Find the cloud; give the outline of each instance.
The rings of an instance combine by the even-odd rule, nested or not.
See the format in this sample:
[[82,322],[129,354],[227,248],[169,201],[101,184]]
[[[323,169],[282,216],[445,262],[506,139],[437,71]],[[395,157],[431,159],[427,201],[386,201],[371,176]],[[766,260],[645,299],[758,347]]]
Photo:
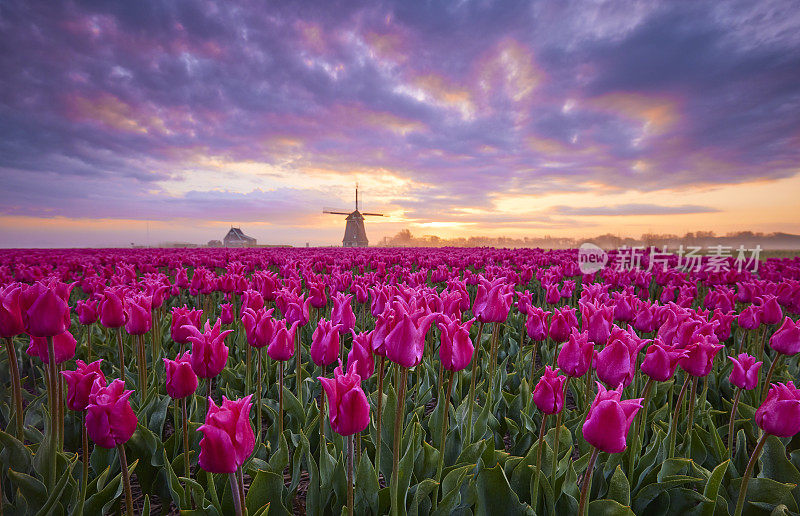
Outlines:
[[693,214],[712,213],[721,211],[713,207],[693,205],[666,206],[651,204],[637,204],[623,204],[611,206],[586,207],[574,206],[555,206],[552,211],[559,214],[582,217],[587,216],[625,216],[636,215],[640,216],[655,215],[674,215]]
[[[357,178],[384,173],[394,181],[380,192],[380,209],[394,209],[423,224],[465,207],[489,210],[496,195],[527,192],[680,190],[791,177],[798,172],[800,129],[800,19],[790,0],[752,3],[653,3],[628,0],[598,2],[518,1],[413,4],[405,2],[274,2],[269,9],[247,2],[172,3],[167,1],[42,3],[11,0],[0,5],[0,46],[15,51],[0,54],[0,169],[2,213],[8,215],[152,219],[191,218],[303,220],[308,206],[333,204],[318,184],[318,170],[334,171],[342,184],[335,194],[344,200]],[[708,213],[703,206],[666,207],[626,205],[609,208],[561,207],[564,215],[656,214]],[[251,163],[265,173],[245,177],[237,170],[207,166],[211,163]],[[489,225],[487,217],[470,221]]]

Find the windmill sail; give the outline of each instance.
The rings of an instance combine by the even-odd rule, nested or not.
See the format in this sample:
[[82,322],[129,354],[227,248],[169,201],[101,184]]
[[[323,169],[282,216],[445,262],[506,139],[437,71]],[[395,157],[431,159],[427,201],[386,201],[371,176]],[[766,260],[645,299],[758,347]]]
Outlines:
[[365,232],[364,219],[365,216],[383,216],[383,214],[377,213],[361,213],[358,208],[359,200],[357,184],[355,195],[355,210],[349,212],[340,208],[323,207],[323,213],[327,214],[346,215],[346,222],[344,238],[342,242],[344,247],[366,247],[370,244]]

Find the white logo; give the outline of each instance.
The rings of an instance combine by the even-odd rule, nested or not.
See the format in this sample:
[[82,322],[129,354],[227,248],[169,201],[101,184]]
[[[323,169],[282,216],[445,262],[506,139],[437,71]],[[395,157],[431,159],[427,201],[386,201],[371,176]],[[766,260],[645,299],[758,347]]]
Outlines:
[[595,244],[586,242],[579,247],[578,260],[579,268],[583,274],[590,274],[600,270],[608,263],[608,255],[605,251]]

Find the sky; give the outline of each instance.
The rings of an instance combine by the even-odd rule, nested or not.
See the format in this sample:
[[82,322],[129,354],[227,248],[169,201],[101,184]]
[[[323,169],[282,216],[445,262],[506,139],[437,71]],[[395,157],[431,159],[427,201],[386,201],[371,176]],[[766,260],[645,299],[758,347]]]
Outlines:
[[570,236],[616,234],[752,231],[800,233],[800,8],[794,0],[726,1],[329,1],[84,1],[5,0],[0,5],[0,247],[105,246],[219,239],[234,225],[265,243],[336,245],[343,238],[344,217],[322,214],[322,207],[351,208],[355,184],[360,184],[364,209],[386,215],[367,219],[367,233],[373,243],[406,227],[416,235]]

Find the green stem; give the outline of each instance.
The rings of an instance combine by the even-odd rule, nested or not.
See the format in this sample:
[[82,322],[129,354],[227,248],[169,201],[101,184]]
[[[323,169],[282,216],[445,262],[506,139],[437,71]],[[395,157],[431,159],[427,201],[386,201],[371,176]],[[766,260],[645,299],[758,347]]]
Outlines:
[[678,421],[683,399],[692,376],[687,373],[685,375],[685,379],[677,400],[671,424],[670,432],[669,451],[668,458],[674,458],[676,443],[677,425]]
[[761,404],[765,401],[770,386],[770,382],[772,378],[774,372],[778,365],[783,359],[784,355],[779,353],[775,358],[772,363],[765,378],[761,388]]
[[278,440],[280,443],[280,437],[283,433],[283,394],[284,380],[283,361],[279,361],[279,427]]
[[16,423],[17,439],[24,442],[24,416],[23,401],[21,391],[21,381],[16,352],[13,341],[13,337],[8,337],[3,340],[5,340],[8,357],[10,375],[11,375],[15,417]]
[[[560,430],[563,419],[563,414],[567,407],[563,407],[561,411],[559,411],[556,419],[555,438],[553,449],[554,456],[551,471],[551,482],[555,482],[558,466],[558,458],[560,439]],[[563,388],[562,396],[565,400],[569,385],[570,377],[566,377]]]
[[[408,369],[398,365],[400,372],[398,383],[398,392],[397,405],[394,430],[393,464],[392,475],[390,481],[391,507],[391,516],[397,516],[401,513],[398,500],[399,478],[399,458],[403,426],[405,398]],[[405,499],[405,493],[403,493],[403,499]]]
[[49,439],[49,486],[54,486],[56,477],[56,448],[58,437],[57,427],[58,409],[56,381],[56,367],[55,358],[54,341],[52,336],[47,336],[48,353],[48,362],[47,366],[48,372],[48,396],[50,415],[50,423],[48,427]]
[[378,375],[377,398],[376,433],[376,445],[375,460],[376,474],[380,479],[381,449],[381,441],[382,437],[381,433],[382,413],[382,404],[385,358],[385,357],[381,355]]
[[742,392],[742,388],[737,388],[737,390],[733,402],[729,421],[727,438],[728,442],[728,456],[730,457],[732,454],[734,439],[734,427],[736,416],[737,416],[738,406]]
[[756,462],[760,455],[767,438],[769,434],[763,433],[756,446],[746,467],[739,490],[739,495],[735,511],[733,516],[741,516],[746,498],[748,484]]
[[442,427],[440,437],[440,451],[436,477],[437,483],[436,491],[434,494],[434,508],[438,505],[438,497],[439,487],[443,470],[446,447],[446,439],[449,420],[449,406],[452,393],[453,383],[455,371],[451,370],[450,369],[447,386],[447,393],[446,397],[442,399]]
[[301,340],[300,335],[301,329],[298,325],[295,335],[296,343],[296,372],[297,394],[298,399],[301,407],[303,405],[302,378],[302,353]]
[[233,473],[229,473],[229,479],[232,492],[232,496],[234,504],[235,516],[243,516],[243,511],[239,489],[239,485],[237,479],[236,472],[231,472]]
[[583,516],[586,514],[587,499],[591,488],[591,480],[594,467],[599,452],[598,448],[594,448],[588,462],[587,467],[582,482],[578,515]]
[[123,444],[118,444],[117,447],[122,474],[123,483],[124,485],[126,512],[127,516],[134,516],[133,505],[133,500],[127,461],[124,446]]
[[689,402],[688,413],[688,421],[687,432],[690,433],[693,429],[694,415],[695,403],[697,391],[697,387],[699,379],[698,377],[692,377],[692,385]]
[[354,438],[352,434],[347,436],[347,497],[348,515],[353,516],[354,512],[354,495],[353,491],[354,483],[353,471],[354,451]]
[[263,355],[262,348],[256,348],[257,360],[257,425],[258,435],[261,436],[262,428],[262,361]]
[[124,352],[121,329],[120,327],[116,328],[118,350],[119,356],[120,376],[123,381],[125,381],[126,377],[125,365]]
[[[652,378],[649,378],[644,388],[643,395],[643,406],[641,411],[634,419],[634,425],[632,434],[633,438],[630,448],[629,455],[629,472],[628,477],[632,482],[636,460],[638,457],[640,449],[639,448],[640,443],[643,443],[643,435],[646,424],[647,411],[652,392],[652,388],[655,382]],[[640,436],[640,429],[641,427],[641,435]]]
[[543,416],[539,434],[537,456],[535,477],[533,490],[531,500],[532,507],[536,510],[538,503],[538,493],[541,471],[541,460],[545,441],[544,440],[548,415],[544,414]]
[[475,351],[473,355],[469,394],[467,426],[464,445],[471,443],[473,422],[473,412],[475,400],[475,385],[477,373],[477,365],[479,354],[484,323],[480,321],[477,337],[475,344]]

